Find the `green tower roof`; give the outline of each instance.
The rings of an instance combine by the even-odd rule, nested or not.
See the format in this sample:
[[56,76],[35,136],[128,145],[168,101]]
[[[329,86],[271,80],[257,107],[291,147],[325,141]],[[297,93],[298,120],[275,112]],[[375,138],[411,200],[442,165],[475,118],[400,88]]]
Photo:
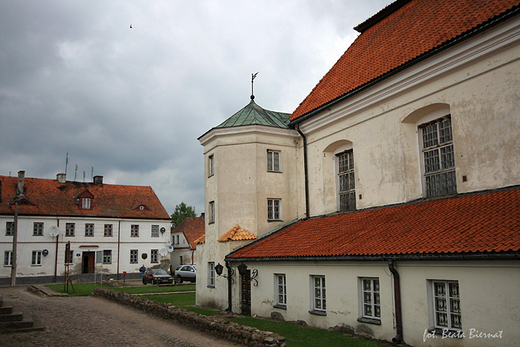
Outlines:
[[288,128],[290,114],[288,113],[277,112],[264,109],[255,103],[252,96],[250,103],[219,125],[215,128],[222,128],[243,126],[252,125],[262,125],[283,128]]

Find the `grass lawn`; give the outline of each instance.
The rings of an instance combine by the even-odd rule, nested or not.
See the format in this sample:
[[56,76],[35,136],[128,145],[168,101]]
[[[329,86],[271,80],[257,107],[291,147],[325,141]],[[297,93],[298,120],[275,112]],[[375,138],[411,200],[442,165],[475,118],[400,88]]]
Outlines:
[[248,317],[240,317],[227,320],[243,325],[255,327],[263,331],[269,331],[274,332],[286,338],[287,346],[309,347],[319,346],[336,347],[377,347],[381,345],[378,342],[357,338],[348,337],[336,332],[329,331],[299,326],[288,323]]
[[[86,296],[91,295],[95,288],[104,288],[119,291],[123,291],[129,294],[163,293],[164,292],[193,291],[195,290],[195,284],[175,286],[147,286],[125,287],[119,287],[101,286],[97,284],[93,283],[76,283],[73,290],[71,285],[68,286],[68,291],[67,293],[71,296]],[[52,289],[59,292],[63,292],[64,286],[61,284],[46,285]]]

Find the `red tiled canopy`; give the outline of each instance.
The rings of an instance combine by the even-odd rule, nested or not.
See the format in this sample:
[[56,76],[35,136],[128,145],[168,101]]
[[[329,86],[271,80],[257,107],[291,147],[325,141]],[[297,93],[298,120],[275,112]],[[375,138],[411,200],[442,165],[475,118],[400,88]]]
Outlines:
[[371,209],[303,220],[230,254],[226,258],[264,258],[358,256],[406,255],[417,254],[451,254],[520,251],[520,187],[497,191],[471,194],[461,196]]
[[[353,43],[331,69],[319,82],[292,114],[290,120],[292,121],[346,94],[351,92],[434,49],[439,47],[505,13],[519,6],[520,0],[413,0],[366,29]],[[392,4],[378,14],[382,14],[396,4]]]

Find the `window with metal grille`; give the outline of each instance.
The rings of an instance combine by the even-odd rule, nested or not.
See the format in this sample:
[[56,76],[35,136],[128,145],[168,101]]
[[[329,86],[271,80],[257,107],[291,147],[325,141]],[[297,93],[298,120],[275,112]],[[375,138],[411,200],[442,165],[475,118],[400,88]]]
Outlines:
[[367,318],[379,320],[381,319],[380,296],[380,292],[379,279],[367,278],[361,278],[362,286],[362,296],[363,308],[362,317]]
[[461,316],[460,299],[458,281],[432,281],[434,320],[435,328],[453,330],[462,330]]
[[151,237],[159,237],[159,225],[152,225],[151,228]]
[[94,224],[92,223],[89,223],[85,224],[85,236],[89,237],[93,237],[94,235]]
[[103,264],[111,264],[112,255],[112,251],[110,250],[103,250]]
[[75,235],[75,223],[66,223],[65,232],[65,236],[70,237],[74,237]]
[[13,236],[14,234],[14,222],[6,222],[6,231],[5,236]]
[[104,227],[104,237],[112,237],[113,235],[113,224],[105,224]]
[[158,263],[158,249],[152,249],[151,251],[151,255],[150,259],[151,263]]
[[130,263],[133,264],[137,263],[138,261],[138,250],[134,249],[132,250],[130,250]]
[[275,306],[277,306],[281,308],[285,308],[287,304],[286,280],[286,275],[284,274],[275,274]]
[[43,236],[43,232],[44,224],[43,222],[34,222],[33,227],[33,236]]
[[131,237],[139,237],[139,225],[131,225]]
[[353,150],[351,149],[337,155],[338,166],[339,202],[339,207],[340,211],[351,211],[356,209],[355,183],[354,166],[354,159]]
[[311,276],[312,290],[312,296],[311,300],[312,304],[311,309],[311,313],[322,314],[326,312],[326,295],[325,280],[325,276]]
[[434,197],[453,194],[457,193],[455,169],[455,161],[451,120],[450,114],[448,116],[420,126],[422,145],[425,185],[427,197]]
[[281,172],[280,157],[280,151],[267,150],[267,171],[274,172]]
[[269,199],[267,200],[268,214],[268,220],[271,221],[277,221],[281,220],[281,200],[279,199]]

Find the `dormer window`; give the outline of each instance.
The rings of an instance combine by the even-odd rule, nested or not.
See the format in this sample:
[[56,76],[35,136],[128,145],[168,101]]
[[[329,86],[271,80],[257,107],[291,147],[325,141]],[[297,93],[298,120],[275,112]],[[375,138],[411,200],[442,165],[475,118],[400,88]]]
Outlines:
[[145,211],[145,210],[150,211],[150,208],[141,202],[137,200],[135,201],[134,201],[131,207],[132,210]]
[[85,190],[84,192],[79,195],[76,199],[76,203],[80,209],[92,209],[92,204],[94,197],[88,190]]
[[82,198],[81,202],[82,204],[82,209],[90,209],[91,207],[91,199],[89,198]]

